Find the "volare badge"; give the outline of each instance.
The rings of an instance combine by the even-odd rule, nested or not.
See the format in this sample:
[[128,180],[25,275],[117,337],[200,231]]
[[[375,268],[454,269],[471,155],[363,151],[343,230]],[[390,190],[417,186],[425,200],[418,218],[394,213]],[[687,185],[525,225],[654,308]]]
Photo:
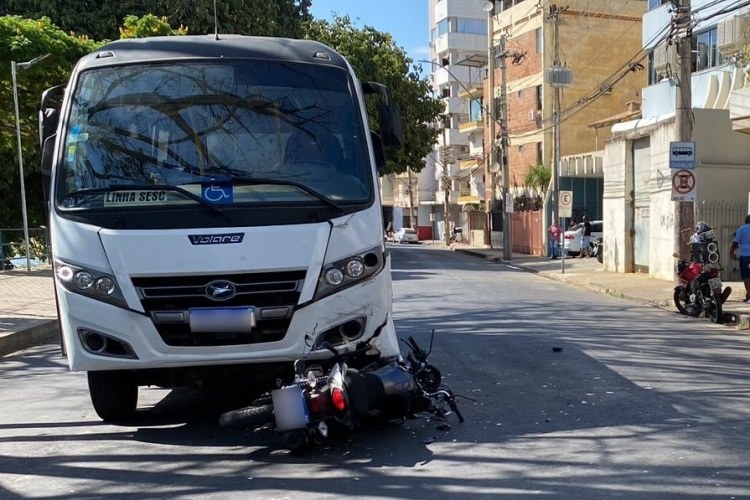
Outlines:
[[242,243],[244,237],[244,233],[226,233],[222,234],[187,235],[192,245],[207,245],[230,244]]

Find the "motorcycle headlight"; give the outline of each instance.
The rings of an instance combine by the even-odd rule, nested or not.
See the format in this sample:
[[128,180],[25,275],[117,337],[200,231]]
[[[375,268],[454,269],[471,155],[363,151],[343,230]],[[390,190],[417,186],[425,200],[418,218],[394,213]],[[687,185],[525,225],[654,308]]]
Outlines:
[[325,264],[319,280],[314,300],[318,300],[363,281],[375,275],[384,267],[385,255],[382,247],[377,247],[334,262]]
[[59,283],[67,290],[98,300],[104,301],[120,307],[128,307],[114,277],[106,273],[90,269],[85,268],[64,262],[60,260],[55,260],[55,274]]

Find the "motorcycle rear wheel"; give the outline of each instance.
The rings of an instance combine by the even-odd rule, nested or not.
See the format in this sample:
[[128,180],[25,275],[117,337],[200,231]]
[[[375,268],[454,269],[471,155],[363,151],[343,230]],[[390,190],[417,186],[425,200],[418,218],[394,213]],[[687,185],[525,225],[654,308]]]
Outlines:
[[220,418],[219,422],[221,427],[242,427],[257,428],[274,422],[273,405],[269,405],[251,406],[223,413]]

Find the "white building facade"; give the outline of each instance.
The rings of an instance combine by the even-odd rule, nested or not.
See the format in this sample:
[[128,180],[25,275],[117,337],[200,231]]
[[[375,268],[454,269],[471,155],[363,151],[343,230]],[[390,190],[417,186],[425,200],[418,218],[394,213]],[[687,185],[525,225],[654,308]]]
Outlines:
[[[675,44],[667,45],[665,37],[673,20],[670,4],[662,0],[649,0],[649,10],[643,17],[643,47],[648,53],[649,86],[642,91],[642,115],[640,119],[614,125],[604,153],[604,269],[620,272],[643,272],[660,279],[673,279],[675,262],[672,256],[680,233],[687,239],[692,228],[675,228],[678,202],[672,201],[673,181],[669,161],[669,143],[676,140],[675,115],[679,70]],[[748,51],[750,44],[750,9],[733,0],[692,0],[692,115],[696,162],[694,196],[694,220],[704,220],[713,226],[719,239],[725,279],[738,279],[730,263],[728,252],[734,230],[744,222],[750,189],[750,89],[747,85]]]

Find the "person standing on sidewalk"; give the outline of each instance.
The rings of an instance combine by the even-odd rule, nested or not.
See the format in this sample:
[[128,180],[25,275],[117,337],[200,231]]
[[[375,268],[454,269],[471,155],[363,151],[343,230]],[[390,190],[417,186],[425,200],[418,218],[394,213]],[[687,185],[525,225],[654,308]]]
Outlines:
[[550,244],[551,251],[550,254],[550,259],[557,259],[560,255],[560,241],[561,229],[557,221],[553,221],[551,225],[548,229],[548,233]]
[[746,292],[744,302],[750,303],[750,214],[745,217],[745,223],[736,230],[730,250],[730,254],[732,258],[737,258],[736,253],[739,249],[739,263],[741,278],[743,280]]
[[582,218],[583,229],[582,234],[581,247],[580,251],[579,258],[590,257],[590,249],[591,227],[588,215],[584,215]]

